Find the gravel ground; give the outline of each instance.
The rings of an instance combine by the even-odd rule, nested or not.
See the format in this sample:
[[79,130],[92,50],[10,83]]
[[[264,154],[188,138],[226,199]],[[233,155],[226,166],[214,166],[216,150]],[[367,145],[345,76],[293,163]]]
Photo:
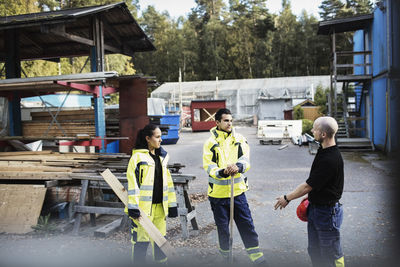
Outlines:
[[[276,197],[291,190],[307,178],[314,156],[308,153],[308,148],[291,145],[282,150],[278,150],[279,145],[259,145],[255,127],[238,127],[237,130],[247,137],[251,148],[251,168],[248,173],[250,190],[246,193],[260,240],[260,246],[264,252],[270,266],[311,266],[307,253],[307,239],[306,224],[297,219],[295,212],[299,200],[292,201],[285,210],[273,211],[273,204]],[[395,229],[394,209],[398,210],[398,203],[395,199],[396,187],[395,173],[389,164],[390,160],[377,153],[364,153],[344,152],[345,170],[345,184],[344,193],[341,201],[344,206],[344,220],[342,228],[342,243],[347,266],[395,266],[392,261],[396,252],[394,245],[398,238]],[[60,233],[44,235],[33,234],[19,235],[0,234],[0,266],[35,265],[39,266],[62,265],[70,266],[74,264],[100,266],[129,265],[130,245],[128,230],[117,232],[107,238],[93,238],[93,231],[100,226],[112,220],[113,216],[99,216],[97,228],[83,223],[79,236],[73,236],[69,233]],[[187,166],[181,171],[186,174],[194,174],[197,178],[190,185],[189,192],[196,206],[197,218],[200,230],[192,233],[190,239],[182,240],[179,219],[167,219],[168,229],[167,237],[179,255],[174,265],[212,266],[223,263],[218,253],[216,231],[210,207],[205,195],[207,187],[207,177],[202,167],[202,146],[209,134],[208,132],[195,133],[183,131],[177,144],[165,146],[171,157],[170,163],[180,163]],[[246,266],[250,264],[237,231],[234,232],[234,255],[235,265]]]

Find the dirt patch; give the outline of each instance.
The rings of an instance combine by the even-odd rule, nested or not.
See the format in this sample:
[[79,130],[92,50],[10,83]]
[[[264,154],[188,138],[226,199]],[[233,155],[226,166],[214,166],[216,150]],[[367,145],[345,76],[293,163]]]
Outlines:
[[171,238],[175,236],[180,235],[181,231],[180,225],[169,230],[166,238],[172,241],[170,241],[172,246],[175,247],[183,247],[188,248],[186,247],[201,248],[214,248],[215,246],[214,244],[210,245],[205,238],[211,231],[216,230],[216,226],[214,223],[210,223],[204,227],[200,227],[198,235],[194,236],[189,237],[191,238],[185,239],[180,239],[182,238],[171,240]]
[[208,198],[207,193],[192,193],[194,194],[189,194],[189,197],[192,204],[194,204],[206,201],[207,199],[208,201]]

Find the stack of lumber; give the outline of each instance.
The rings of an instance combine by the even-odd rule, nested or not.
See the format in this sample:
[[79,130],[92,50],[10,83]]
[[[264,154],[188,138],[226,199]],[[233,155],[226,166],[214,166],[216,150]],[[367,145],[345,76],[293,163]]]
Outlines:
[[[54,121],[49,131],[48,128],[52,120],[52,117],[47,111],[43,112],[31,112],[32,121],[23,121],[22,126],[23,135],[26,136],[75,136],[79,134],[87,134],[90,136],[95,136],[95,129],[94,110],[67,110],[65,111],[60,111],[56,118],[57,122],[62,126],[63,132]],[[57,112],[53,110],[52,114],[55,116]]]
[[61,180],[86,179],[103,180],[100,173],[108,168],[114,172],[118,178],[124,179],[130,156],[125,154],[117,154],[79,153],[63,153],[48,151],[25,151],[21,152],[0,152],[0,180]]
[[[49,131],[48,128],[53,118],[48,111],[40,112],[31,112],[32,121],[24,121],[22,124],[23,136],[43,136],[47,132],[46,136],[65,136],[75,136],[82,134],[86,134],[90,136],[95,136],[95,117],[93,109],[85,109],[83,110],[64,110],[59,112],[56,118],[57,121],[61,126],[64,131],[64,134],[54,121]],[[112,137],[119,136],[119,109],[105,109],[106,131],[106,136]],[[57,112],[56,111],[52,111],[53,116],[55,116]]]
[[105,109],[106,130],[106,136],[111,137],[115,137],[120,136],[119,125],[119,109]]

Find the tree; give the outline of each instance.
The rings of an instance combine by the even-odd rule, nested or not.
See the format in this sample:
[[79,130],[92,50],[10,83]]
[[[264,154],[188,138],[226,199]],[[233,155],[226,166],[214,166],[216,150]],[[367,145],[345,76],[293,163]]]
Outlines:
[[345,4],[340,0],[323,0],[320,5],[319,8],[321,10],[319,13],[322,20],[326,20],[333,19],[342,15],[342,11],[345,6]]
[[316,91],[314,95],[314,102],[319,108],[318,110],[321,115],[326,115],[327,113],[327,93],[328,95],[330,90],[329,88],[325,88],[325,89],[320,85],[318,85],[316,89]]
[[41,10],[35,5],[36,1],[34,0],[16,0],[12,1],[4,0],[0,0],[0,16],[9,16],[18,15],[22,14],[39,12]]
[[224,78],[227,65],[226,66],[224,60],[227,47],[225,46],[229,46],[229,42],[226,42],[227,30],[226,15],[225,10],[226,6],[223,0],[195,0],[197,6],[194,8],[189,16],[189,20],[195,30],[198,44],[198,50],[196,51],[198,60],[198,78],[201,80],[215,79],[216,76]]
[[255,0],[240,1],[238,0],[230,0],[230,17],[232,22],[230,28],[232,28],[230,37],[231,41],[231,45],[228,51],[228,56],[234,62],[237,75],[236,78],[247,78],[264,77],[266,72],[265,62],[268,62],[270,53],[266,53],[267,50],[271,51],[271,42],[268,42],[269,33],[275,29],[272,16],[268,12],[268,10],[265,5],[265,1]]
[[138,72],[143,74],[157,77],[158,81],[162,82],[173,81],[177,81],[179,74],[179,68],[183,66],[183,58],[184,42],[181,28],[182,26],[182,17],[175,21],[170,18],[168,13],[160,13],[152,6],[148,6],[142,13],[142,18],[139,20],[142,27],[153,43],[157,50],[149,53],[138,53],[133,61],[138,70]]
[[275,23],[276,31],[274,32],[274,36],[272,52],[274,56],[274,70],[273,75],[274,77],[291,76],[298,76],[299,72],[298,65],[301,60],[299,52],[297,48],[299,44],[297,39],[298,33],[300,30],[300,24],[297,22],[296,17],[292,12],[291,8],[290,1],[284,0],[282,2],[282,10],[277,18],[276,17]]
[[300,27],[296,37],[297,47],[297,52],[300,59],[297,65],[298,71],[297,70],[298,75],[324,75],[329,74],[330,43],[329,36],[323,35],[317,35],[318,25],[318,21],[313,15],[309,16],[304,10],[298,20]]
[[295,105],[293,112],[293,116],[295,120],[304,119],[304,112],[303,108],[299,105],[297,105],[296,107]]

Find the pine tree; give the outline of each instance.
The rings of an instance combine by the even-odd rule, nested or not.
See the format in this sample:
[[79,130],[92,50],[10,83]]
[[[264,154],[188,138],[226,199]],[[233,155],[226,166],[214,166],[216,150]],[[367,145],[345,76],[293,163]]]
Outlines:
[[327,20],[332,19],[338,17],[340,17],[341,13],[341,12],[345,6],[346,5],[340,1],[342,0],[324,0],[320,3],[322,4],[318,7],[322,10],[319,13],[322,20]]

